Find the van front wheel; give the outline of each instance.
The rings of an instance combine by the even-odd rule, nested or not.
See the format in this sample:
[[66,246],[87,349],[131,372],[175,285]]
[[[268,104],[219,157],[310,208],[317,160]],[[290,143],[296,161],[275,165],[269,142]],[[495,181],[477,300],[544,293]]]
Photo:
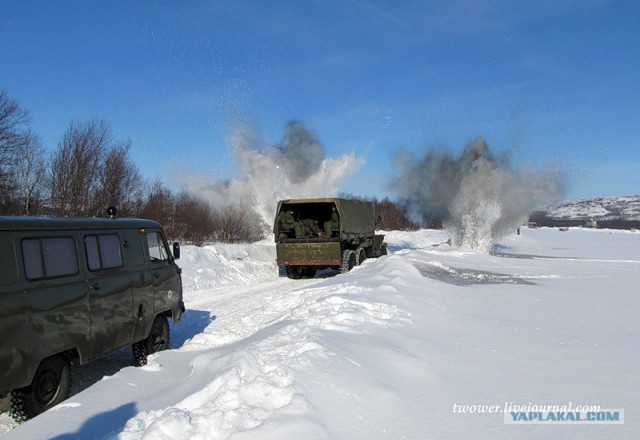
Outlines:
[[132,347],[136,365],[143,366],[147,364],[147,356],[149,355],[169,348],[170,334],[168,322],[165,316],[160,315],[156,317],[152,326],[149,336],[141,341],[134,343]]
[[58,355],[42,361],[35,374],[32,382],[30,386],[12,391],[11,396],[11,415],[17,421],[23,421],[32,418],[53,407],[64,400],[68,397],[71,385],[71,380],[70,365],[68,359],[62,355]]

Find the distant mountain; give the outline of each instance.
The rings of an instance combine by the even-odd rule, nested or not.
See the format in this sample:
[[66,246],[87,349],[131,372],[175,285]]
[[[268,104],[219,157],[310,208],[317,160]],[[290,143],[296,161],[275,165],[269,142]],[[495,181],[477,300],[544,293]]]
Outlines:
[[555,203],[531,214],[530,220],[544,226],[567,226],[586,225],[586,221],[593,220],[597,221],[599,227],[620,228],[637,228],[640,224],[640,194],[636,195],[609,197],[570,201],[566,201]]

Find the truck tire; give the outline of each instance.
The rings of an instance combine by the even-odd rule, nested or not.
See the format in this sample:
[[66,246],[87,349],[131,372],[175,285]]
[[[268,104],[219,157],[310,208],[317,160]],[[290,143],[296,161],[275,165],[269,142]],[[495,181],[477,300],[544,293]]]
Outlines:
[[166,317],[162,315],[158,315],[155,319],[149,334],[147,338],[133,344],[132,347],[136,365],[143,366],[147,364],[147,356],[149,355],[169,348],[170,336],[170,332],[168,322]]
[[286,271],[288,278],[293,279],[301,279],[304,275],[304,267],[302,266],[293,266],[290,265],[286,266]]
[[357,248],[355,252],[356,252],[357,265],[361,265],[366,259],[367,257],[367,253],[364,247],[361,247]]
[[43,360],[36,371],[31,385],[23,388],[11,391],[11,415],[16,421],[21,422],[34,417],[51,408],[63,401],[68,397],[71,386],[71,381],[70,364],[67,358],[63,355],[58,355]]
[[384,256],[388,255],[388,252],[386,243],[382,243],[380,249],[380,256]]
[[313,278],[315,275],[317,271],[316,267],[312,266],[306,266],[305,268],[304,266],[303,273],[305,278]]
[[342,264],[341,262],[340,273],[344,273],[349,272],[352,268],[356,266],[357,262],[356,253],[352,250],[345,250],[343,253]]

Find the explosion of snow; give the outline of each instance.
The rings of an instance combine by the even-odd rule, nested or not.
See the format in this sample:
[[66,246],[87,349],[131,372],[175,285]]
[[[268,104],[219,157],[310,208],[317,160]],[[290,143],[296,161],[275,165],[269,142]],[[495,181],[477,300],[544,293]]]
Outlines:
[[234,154],[238,170],[237,176],[226,181],[222,181],[211,176],[195,176],[183,175],[180,182],[185,191],[209,202],[212,207],[237,206],[249,207],[253,210],[266,235],[270,233],[278,200],[292,198],[330,197],[337,195],[340,183],[360,168],[363,162],[353,153],[344,155],[337,158],[325,157],[324,148],[315,135],[298,122],[288,122],[282,144],[271,145],[259,138],[254,130],[245,126],[234,130],[229,139],[229,144]]
[[441,222],[449,233],[455,245],[469,247],[482,251],[488,251],[496,239],[519,226],[532,210],[559,195],[559,181],[557,176],[532,172],[517,172],[509,167],[505,160],[497,160],[491,154],[487,145],[483,139],[478,139],[467,146],[459,158],[453,158],[448,154],[432,150],[421,160],[405,150],[397,156],[397,166],[402,176],[392,183],[392,187],[410,211],[428,225]]

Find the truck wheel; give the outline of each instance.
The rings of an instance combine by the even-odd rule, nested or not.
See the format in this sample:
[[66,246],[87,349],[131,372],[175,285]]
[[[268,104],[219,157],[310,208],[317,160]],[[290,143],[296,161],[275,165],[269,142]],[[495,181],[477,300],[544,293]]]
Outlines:
[[30,386],[12,391],[11,396],[11,416],[17,421],[21,422],[38,415],[65,400],[68,396],[71,385],[70,365],[68,359],[62,355],[58,355],[42,361],[35,374],[32,382]]
[[291,279],[300,279],[303,277],[304,273],[304,267],[302,266],[294,266],[288,265],[287,267],[286,265],[286,270],[287,276]]
[[316,271],[316,267],[312,266],[306,266],[303,271],[305,279],[306,278],[312,278],[315,276],[317,269]]
[[147,364],[147,356],[149,355],[169,348],[170,334],[168,322],[166,316],[159,315],[155,319],[148,337],[147,338],[133,344],[132,347],[136,365],[143,366]]
[[366,260],[367,256],[367,254],[365,248],[361,247],[360,247],[357,249],[356,250],[357,264],[360,265]]
[[356,265],[357,261],[355,252],[352,250],[344,250],[343,257],[340,269],[340,273],[345,273],[351,270]]
[[384,256],[388,255],[387,245],[384,243],[382,243],[380,249],[380,256]]

